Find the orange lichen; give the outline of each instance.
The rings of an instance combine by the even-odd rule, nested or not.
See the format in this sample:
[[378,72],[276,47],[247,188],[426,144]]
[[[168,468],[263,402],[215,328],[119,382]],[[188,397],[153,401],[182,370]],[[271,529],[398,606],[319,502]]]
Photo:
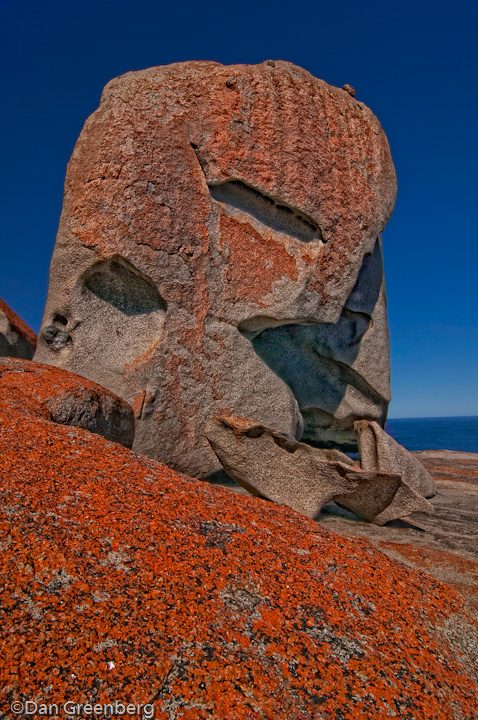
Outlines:
[[461,611],[464,602],[454,590],[385,557],[366,543],[336,536],[287,508],[196,481],[79,428],[57,425],[4,399],[0,427],[2,484],[0,504],[3,604],[0,613],[0,709],[7,712],[10,701],[36,698],[37,702],[109,702],[154,703],[157,717],[166,720],[326,720],[400,717],[410,720],[476,719],[477,688],[454,635],[445,629],[452,623],[465,622],[474,638],[477,630]]
[[14,408],[23,413],[28,413],[49,420],[53,419],[51,412],[53,405],[53,401],[69,398],[76,401],[78,405],[91,399],[95,400],[100,404],[107,401],[111,407],[128,409],[127,403],[113,393],[99,385],[73,373],[67,372],[62,369],[40,363],[14,358],[0,358],[0,371],[1,387],[0,408],[5,407]]
[[441,480],[451,481],[466,482],[473,484],[478,483],[478,454],[441,450],[436,452],[430,451],[415,453],[419,460],[434,477],[437,482]]
[[439,577],[445,573],[446,580],[453,584],[470,603],[478,609],[478,562],[464,557],[455,552],[451,552],[423,545],[417,546],[407,543],[380,541],[377,545],[386,552],[388,548],[403,558],[405,562],[420,570],[424,570]]
[[288,253],[286,248],[275,241],[273,237],[264,236],[255,230],[249,222],[240,222],[236,219],[223,215],[220,219],[220,230],[222,241],[227,248],[228,256],[227,269],[225,275],[225,291],[229,299],[234,303],[243,300],[256,303],[260,306],[264,306],[264,299],[267,294],[272,292],[274,283],[283,278],[297,280],[298,272],[296,259]]
[[422,565],[429,564],[445,567],[456,565],[472,573],[476,574],[478,582],[478,562],[461,557],[455,553],[424,546],[419,547],[406,543],[382,542],[380,546],[391,548],[412,559],[418,559]]
[[453,465],[448,464],[443,466],[434,464],[432,466],[424,462],[423,463],[431,473],[435,474],[437,478],[446,479],[452,481],[465,481],[469,480],[473,482],[477,480],[477,473],[476,462],[473,467],[467,467],[462,464],[453,467]]

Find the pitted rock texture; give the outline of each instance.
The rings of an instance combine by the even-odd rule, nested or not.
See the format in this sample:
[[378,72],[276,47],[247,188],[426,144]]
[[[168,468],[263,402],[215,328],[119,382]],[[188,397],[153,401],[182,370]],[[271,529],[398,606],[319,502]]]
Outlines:
[[37,341],[37,337],[33,330],[0,298],[0,357],[14,357],[19,358],[30,359],[34,356]]
[[421,495],[425,497],[433,497],[436,491],[436,486],[432,477],[422,464],[408,451],[391,437],[376,423],[363,420],[353,423],[358,436],[361,466],[364,470],[388,472],[400,472],[407,485]]
[[131,448],[134,437],[134,413],[127,403],[103,387],[67,371],[26,360],[0,358],[0,412],[14,410],[22,413],[26,412],[55,423],[79,427]]
[[10,716],[9,703],[34,698],[37,704],[114,702],[153,703],[157,720],[326,720],[400,717],[415,720],[476,720],[478,627],[463,610],[463,599],[452,589],[389,559],[365,542],[341,538],[286,508],[195,481],[80,428],[59,426],[16,408],[5,409],[0,417],[2,491],[0,501],[0,547],[3,594],[0,612],[0,711]]
[[[87,120],[68,166],[63,210],[51,267],[49,291],[36,359],[74,371],[104,385],[133,404],[136,416],[135,449],[199,478],[221,469],[203,434],[206,419],[220,411],[256,418],[299,438],[303,424],[309,441],[350,443],[353,421],[362,417],[383,422],[389,397],[388,339],[379,236],[392,212],[396,189],[395,175],[386,137],[372,112],[342,89],[334,88],[290,63],[269,61],[256,66],[224,66],[211,62],[182,63],[125,74],[106,85],[98,110]],[[320,324],[319,336],[292,339],[297,353],[287,353],[289,335],[281,330],[299,325]],[[294,387],[297,365],[315,374],[308,395]],[[291,363],[277,372],[277,362],[287,354]]]
[[331,500],[344,506],[366,520],[381,525],[418,511],[433,513],[432,506],[403,480],[400,474],[365,470],[356,468],[350,458],[337,450],[319,450],[249,419],[226,416],[210,418],[205,427],[206,437],[228,475],[252,494],[264,497],[279,504],[285,504],[307,517],[316,518],[325,504]]

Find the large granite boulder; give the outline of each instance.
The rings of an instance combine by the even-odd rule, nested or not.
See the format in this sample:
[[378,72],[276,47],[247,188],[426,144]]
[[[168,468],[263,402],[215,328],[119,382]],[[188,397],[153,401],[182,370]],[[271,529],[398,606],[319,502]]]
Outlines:
[[371,111],[346,91],[330,86],[290,63],[268,61],[256,66],[225,66],[211,62],[182,63],[125,74],[106,85],[98,110],[87,120],[68,167],[62,216],[51,266],[49,293],[35,359],[77,372],[109,388],[132,404],[136,417],[135,449],[194,476],[205,477],[221,468],[204,435],[205,420],[219,411],[254,418],[290,435],[304,435],[308,442],[357,447],[352,423],[361,417],[383,423],[389,398],[388,342],[380,235],[392,211],[396,189],[394,170],[384,132]]
[[327,720],[334,718],[410,718],[428,720],[476,720],[478,628],[456,591],[388,558],[363,541],[336,536],[288,508],[195,481],[80,428],[55,424],[33,411],[24,412],[20,402],[0,413],[0,580],[3,590],[0,612],[0,713],[7,718],[22,714],[27,700],[29,715],[106,717],[111,714],[168,720]]
[[0,297],[0,357],[14,357],[19,358],[30,359],[34,356],[37,341],[37,337],[35,333]]
[[0,358],[0,412],[14,411],[31,414],[53,423],[79,427],[102,436],[107,439],[130,448],[133,443],[135,429],[133,411],[126,402],[106,389],[84,378],[58,368],[27,360]]

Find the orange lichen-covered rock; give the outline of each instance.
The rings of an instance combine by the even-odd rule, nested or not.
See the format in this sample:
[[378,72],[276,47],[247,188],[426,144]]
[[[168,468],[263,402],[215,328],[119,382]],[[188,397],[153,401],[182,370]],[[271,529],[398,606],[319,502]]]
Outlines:
[[26,360],[7,358],[0,358],[0,410],[15,409],[23,413],[28,413],[56,423],[76,426],[101,435],[107,439],[131,448],[134,438],[134,422],[133,411],[126,402],[101,386],[77,375],[57,368]]
[[365,543],[338,537],[289,509],[190,479],[81,428],[61,426],[14,405],[3,408],[0,418],[1,467],[0,540],[2,603],[0,610],[0,711],[10,717],[12,703],[34,702],[39,707],[58,706],[61,717],[64,703],[147,706],[146,716],[163,720],[313,720],[405,718],[409,720],[471,720],[477,718],[477,627],[464,611],[457,592],[388,558]]
[[0,356],[16,357],[20,358],[31,359],[35,351],[37,341],[37,337],[34,331],[0,298]]
[[[191,475],[204,478],[221,468],[203,433],[206,418],[224,411],[258,420],[291,435],[301,434],[303,408],[307,439],[356,443],[352,422],[360,416],[383,423],[389,398],[388,340],[380,236],[392,211],[396,192],[395,174],[386,138],[374,113],[343,90],[331,86],[288,62],[268,61],[254,66],[196,62],[179,63],[125,74],[106,85],[99,108],[86,122],[68,166],[62,215],[51,267],[49,291],[36,359],[77,372],[111,389],[133,405],[137,417],[134,449]],[[318,335],[309,325],[321,323]]]

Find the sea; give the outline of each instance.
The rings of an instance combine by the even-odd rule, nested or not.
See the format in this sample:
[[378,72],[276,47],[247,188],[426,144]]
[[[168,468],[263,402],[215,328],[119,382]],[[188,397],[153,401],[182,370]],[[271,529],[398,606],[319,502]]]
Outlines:
[[467,416],[463,417],[438,417],[432,418],[388,419],[386,426],[387,432],[400,444],[410,451],[435,450],[446,450],[478,453],[478,416]]

